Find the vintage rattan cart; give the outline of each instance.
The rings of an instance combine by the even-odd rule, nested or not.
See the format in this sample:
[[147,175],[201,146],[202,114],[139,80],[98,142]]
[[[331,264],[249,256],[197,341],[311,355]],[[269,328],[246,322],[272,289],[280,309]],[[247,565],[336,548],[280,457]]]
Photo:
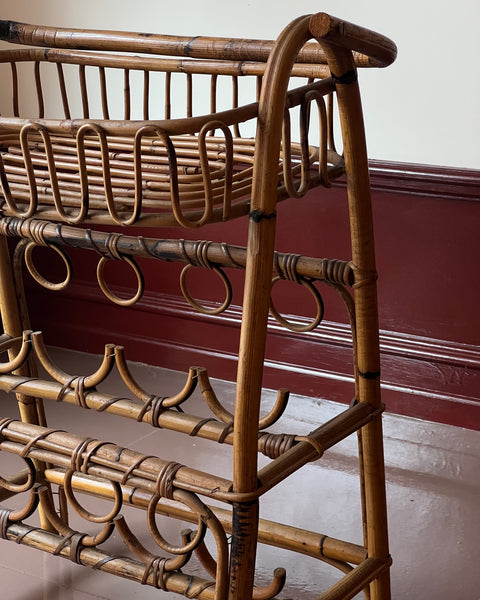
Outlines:
[[[3,98],[11,89],[10,116],[0,116],[1,243],[0,254],[0,305],[3,324],[0,390],[17,395],[22,420],[0,419],[0,451],[20,456],[27,467],[15,477],[0,477],[2,503],[21,494],[21,508],[0,507],[0,537],[59,555],[85,565],[192,598],[244,600],[280,596],[286,573],[277,568],[270,586],[254,586],[257,543],[281,547],[329,562],[343,571],[335,585],[321,594],[321,599],[351,598],[363,590],[367,598],[387,600],[390,596],[380,393],[376,279],[368,168],[356,68],[386,66],[395,59],[395,45],[383,36],[321,13],[295,19],[275,41],[187,37],[52,28],[0,20],[0,39],[13,44],[0,52]],[[184,390],[165,398],[160,390],[146,392],[130,373],[122,348],[108,343],[98,371],[84,376],[70,376],[52,362],[41,333],[30,328],[22,281],[23,265],[42,286],[61,290],[72,278],[68,247],[99,253],[97,276],[101,289],[114,304],[132,304],[141,297],[144,284],[137,257],[184,263],[180,284],[186,300],[199,310],[221,314],[231,301],[230,268],[245,271],[235,410],[229,412],[212,390],[205,369],[191,366]],[[302,436],[268,432],[284,410],[289,395],[282,390],[273,409],[260,419],[262,376],[269,313],[290,329],[312,330],[323,318],[319,287],[326,284],[338,292],[350,314],[355,382],[354,399],[341,415]],[[353,432],[358,432],[365,546],[259,519],[259,504],[266,492]],[[68,403],[210,440],[214,457],[223,444],[234,446],[231,478],[225,478],[159,457],[147,456],[112,444],[47,428],[43,401]],[[279,200],[298,201],[312,186],[325,186],[346,173],[352,252],[350,262],[275,252],[276,205]],[[305,286],[314,297],[319,312],[309,325],[290,323],[271,304],[271,286],[280,277]],[[163,228],[196,228],[241,217],[250,219],[246,246],[162,238]],[[220,306],[205,306],[190,293],[185,275],[192,266],[213,270],[224,284],[226,295]],[[104,267],[107,260],[127,261],[139,282],[133,298],[118,297],[105,282]],[[49,281],[34,262],[33,249],[45,245],[64,259],[67,275],[60,284]],[[133,505],[144,509],[158,554],[149,552],[132,532],[122,511]],[[176,547],[166,541],[155,523],[157,512],[196,524]],[[96,389],[115,365],[130,391],[130,397],[118,398]],[[109,515],[93,515],[76,500],[80,491],[112,500]],[[197,383],[212,415],[206,419],[189,413],[187,400]],[[131,556],[111,556],[102,546],[113,533],[122,538]],[[68,506],[99,531],[88,534],[69,525]],[[154,114],[151,97],[154,86],[164,97],[161,116]],[[197,110],[197,78],[208,91],[206,106]],[[204,576],[188,572],[192,554],[204,565]],[[333,123],[340,120],[342,152],[335,150]],[[245,80],[252,81],[252,97],[245,103],[241,88]],[[136,236],[134,226],[148,227],[156,237]],[[270,457],[267,465],[258,469],[258,452]],[[226,84],[230,85],[229,106],[224,105]],[[37,112],[28,107],[33,97]]]

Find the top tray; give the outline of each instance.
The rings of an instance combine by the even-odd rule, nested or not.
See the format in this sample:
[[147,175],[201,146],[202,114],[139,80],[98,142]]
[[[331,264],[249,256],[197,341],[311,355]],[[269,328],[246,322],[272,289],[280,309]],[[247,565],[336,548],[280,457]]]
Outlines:
[[[120,32],[73,30],[34,26],[0,20],[0,39],[33,47],[0,51],[3,96],[0,102],[0,178],[3,194],[2,213],[25,218],[36,217],[75,223],[196,227],[237,217],[250,211],[253,180],[264,176],[256,161],[258,141],[267,139],[276,164],[277,199],[303,196],[313,185],[326,184],[343,173],[343,160],[333,142],[332,110],[335,85],[320,44],[300,42],[294,50],[289,49],[288,35],[275,42],[218,38],[188,38]],[[276,110],[284,113],[276,132],[264,127],[268,98],[279,98]],[[358,54],[355,61],[361,66],[376,66],[377,60]],[[280,64],[287,74],[282,80],[267,74]],[[280,81],[279,90],[265,90],[274,81]],[[279,48],[287,58],[278,60]]]

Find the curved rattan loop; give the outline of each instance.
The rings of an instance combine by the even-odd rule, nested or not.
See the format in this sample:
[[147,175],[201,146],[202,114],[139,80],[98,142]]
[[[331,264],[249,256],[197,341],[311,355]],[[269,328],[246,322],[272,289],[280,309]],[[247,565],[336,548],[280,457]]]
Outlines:
[[100,257],[97,267],[97,280],[100,287],[105,296],[112,302],[120,306],[130,306],[134,304],[142,297],[144,290],[144,279],[141,271],[134,259],[127,256],[122,256],[121,259],[132,267],[137,279],[137,292],[130,298],[122,298],[113,293],[105,282],[104,271],[105,264],[109,259],[105,257]]
[[[311,331],[319,325],[323,318],[324,314],[324,304],[321,295],[311,281],[299,277],[298,282],[306,288],[310,292],[314,299],[317,310],[315,318],[309,323],[305,325],[297,324],[290,322],[279,314],[275,307],[272,298],[270,301],[270,312],[277,322],[286,328],[290,330],[298,333]],[[278,280],[285,279],[280,276],[276,276],[272,281],[272,287]]]
[[148,526],[152,537],[159,547],[172,554],[179,555],[186,554],[193,551],[196,547],[204,539],[206,532],[206,527],[202,520],[201,516],[198,517],[198,524],[199,528],[196,533],[194,538],[189,542],[181,546],[174,546],[167,542],[158,530],[155,520],[155,514],[157,505],[161,498],[157,493],[150,500],[147,511]]
[[259,587],[254,587],[253,590],[252,600],[273,600],[282,590],[285,584],[286,580],[286,571],[283,567],[279,567],[274,570],[273,577],[271,583],[265,586]]
[[[195,549],[196,554],[207,558],[209,565],[205,565],[208,571],[210,566],[214,574],[216,587],[216,593],[215,598],[223,598],[227,596],[228,580],[228,561],[229,559],[228,546],[225,530],[213,512],[209,507],[202,503],[200,499],[192,493],[181,490],[174,490],[174,499],[182,501],[190,507],[193,511],[201,516],[202,520],[208,527],[215,539],[217,554],[215,562],[209,553],[203,551],[207,549],[202,539]],[[193,541],[193,532],[189,531],[183,531],[182,536],[187,541]]]
[[[286,579],[286,571],[282,567],[275,569],[272,582],[268,585],[263,587],[254,587],[253,590],[252,600],[271,600],[283,589]],[[217,563],[210,553],[205,543],[202,541],[195,550],[195,553],[199,561],[205,569],[212,577],[216,577],[217,569]],[[191,541],[193,532],[187,530],[186,534]]]
[[145,125],[136,131],[133,143],[133,154],[135,190],[134,203],[131,216],[124,219],[123,224],[126,225],[132,225],[137,221],[142,209],[143,191],[142,160],[142,140],[145,135],[153,134],[162,138],[165,135],[162,130],[157,127],[149,125]]
[[[140,386],[131,373],[125,358],[124,349],[122,346],[114,346],[116,364],[122,379],[125,384],[136,397],[144,402],[148,402],[153,396],[147,392]],[[197,367],[190,367],[186,382],[181,392],[169,397],[163,398],[162,403],[162,408],[170,408],[178,406],[189,398],[195,390],[197,383]]]
[[[153,539],[162,549],[172,554],[181,555],[192,552],[203,540],[205,536],[207,528],[200,514],[198,518],[198,530],[193,538],[182,546],[174,546],[167,542],[160,533],[155,522],[155,514],[157,505],[161,498],[161,497],[157,492],[151,499],[148,506],[147,511],[148,527]],[[176,500],[179,500],[188,505],[184,497],[187,492],[182,493],[182,500],[180,500],[180,495],[176,493]]]
[[25,482],[20,484],[16,484],[6,479],[0,475],[0,486],[16,494],[24,492],[30,490],[34,484],[36,479],[36,469],[34,463],[29,457],[23,456],[22,459],[26,463],[28,471],[27,474],[27,478]]
[[110,155],[107,134],[101,126],[96,123],[91,122],[83,125],[80,128],[77,135],[77,148],[80,152],[79,157],[80,181],[81,181],[82,203],[81,212],[77,216],[74,222],[78,222],[80,216],[88,210],[88,199],[89,195],[88,184],[88,176],[85,157],[84,140],[87,133],[95,133],[99,141],[100,147],[102,166],[102,176],[105,198],[108,210],[111,217],[114,222],[120,225],[125,224],[124,220],[118,214],[113,193],[110,166]]
[[7,205],[14,215],[21,218],[29,218],[33,216],[37,209],[37,194],[31,195],[29,208],[25,212],[20,211],[11,191],[3,157],[3,153],[0,152],[0,179],[3,197],[5,200]]
[[[35,332],[31,334],[31,338],[35,352],[43,368],[58,382],[64,384],[74,382],[76,378],[67,373],[54,364],[49,355],[44,342],[42,332]],[[83,377],[83,386],[84,390],[92,388],[101,383],[107,376],[113,367],[115,356],[113,351],[115,347],[113,344],[106,344],[102,362],[97,370],[90,375]]]
[[[217,563],[216,561],[209,551],[204,541],[201,541],[195,549],[195,553],[200,563],[211,576],[214,577],[216,576]],[[192,530],[188,530],[186,535],[188,541],[192,541],[194,532]]]
[[180,285],[182,293],[187,302],[195,309],[204,314],[213,315],[217,315],[225,311],[230,305],[232,298],[232,289],[230,281],[223,271],[219,267],[209,266],[209,268],[219,276],[224,286],[225,292],[225,299],[221,305],[212,309],[207,308],[196,301],[190,294],[187,289],[186,276],[188,271],[196,265],[186,264],[182,270],[180,276]]
[[11,349],[13,345],[21,340],[22,342],[20,349],[15,358],[6,363],[0,363],[0,374],[9,373],[19,368],[27,359],[32,349],[31,338],[31,330],[23,331],[22,338],[14,338],[7,336],[8,339],[3,339],[0,345],[0,352]]
[[291,148],[292,148],[291,139],[291,131],[290,114],[286,108],[282,128],[282,142],[283,174],[285,187],[290,198],[299,198],[305,195],[309,188],[310,180],[310,164],[308,142],[308,129],[303,126],[304,119],[302,119],[303,113],[301,111],[301,139],[300,143],[301,155],[300,160],[301,179],[297,189],[295,186],[293,176],[299,169],[299,165],[293,166]]
[[[53,505],[49,491],[47,488],[42,486],[42,488],[39,488],[39,493],[41,504],[46,516],[50,522],[61,535],[67,538],[78,533],[68,526],[57,513]],[[82,546],[91,547],[104,543],[112,534],[115,529],[114,521],[107,522],[99,533],[95,535],[88,535],[82,534],[81,542]]]
[[88,214],[89,206],[89,186],[88,179],[87,162],[85,150],[85,137],[87,133],[92,130],[91,124],[88,123],[81,126],[77,132],[76,137],[77,158],[78,162],[81,199],[81,203],[79,211],[76,217],[69,217],[69,222],[73,224],[83,221]]
[[30,274],[42,287],[54,291],[60,291],[66,288],[70,284],[72,276],[72,264],[67,254],[59,247],[55,244],[46,244],[47,247],[55,251],[62,259],[66,268],[66,275],[63,281],[56,283],[48,281],[44,276],[40,274],[34,263],[33,256],[33,252],[37,245],[35,242],[29,242],[25,247],[25,263]]
[[122,507],[123,500],[121,487],[119,483],[114,481],[108,481],[112,486],[114,494],[114,505],[111,511],[106,516],[96,515],[81,506],[75,497],[72,487],[72,478],[75,472],[73,469],[69,469],[65,474],[64,485],[66,495],[70,503],[79,515],[86,520],[95,523],[109,523],[118,515]]
[[38,492],[40,485],[35,483],[30,492],[29,500],[24,507],[14,511],[10,512],[8,519],[12,522],[22,521],[30,517],[37,509],[39,502],[39,496]]
[[[4,191],[7,204],[14,214],[19,217],[26,218],[32,217],[36,212],[38,204],[38,195],[37,186],[35,178],[33,164],[28,143],[28,134],[33,124],[29,123],[22,127],[20,132],[19,139],[23,157],[25,170],[30,190],[30,201],[28,210],[22,212],[18,207],[9,189],[7,178],[5,177]],[[39,129],[38,123],[35,129]],[[4,175],[3,168],[2,169],[2,175]],[[2,176],[2,184],[4,178]]]
[[196,223],[184,218],[182,212],[180,202],[180,197],[178,177],[178,168],[175,147],[168,134],[163,131],[159,126],[146,126],[141,129],[142,133],[150,132],[158,136],[164,144],[166,149],[169,170],[170,186],[170,195],[172,210],[176,220],[181,226],[188,227],[196,226]]
[[309,91],[305,96],[302,103],[305,107],[304,113],[306,121],[304,127],[308,128],[309,124],[310,108],[312,102],[316,101],[319,120],[319,147],[318,168],[322,183],[327,187],[331,187],[331,182],[328,173],[328,143],[330,134],[329,131],[329,120],[327,110],[325,103],[324,97],[319,91]]
[[211,385],[207,370],[202,367],[197,367],[197,376],[200,389],[202,396],[213,414],[221,421],[224,423],[233,423],[234,415],[223,406],[218,399]]
[[51,192],[56,210],[61,219],[65,221],[69,221],[69,217],[63,206],[58,182],[56,161],[49,132],[47,128],[37,122],[31,122],[24,126],[20,133],[20,141],[25,162],[31,193],[31,198],[35,197],[35,203],[37,200],[37,184],[30,154],[30,150],[28,144],[28,135],[31,130],[39,133],[44,143],[44,150],[48,167],[48,171],[51,187]]
[[204,214],[196,221],[191,223],[199,227],[208,222],[211,216],[214,202],[212,192],[212,183],[206,143],[207,132],[219,129],[223,132],[225,139],[225,167],[223,175],[224,183],[223,215],[223,219],[227,220],[230,216],[233,174],[233,143],[232,134],[229,128],[221,121],[215,120],[205,124],[201,129],[198,135],[198,146],[205,193],[205,207]]
[[[114,521],[117,530],[126,545],[132,552],[135,555],[148,565],[152,559],[161,557],[156,557],[145,548],[136,537],[130,529],[126,522],[125,518],[120,514]],[[191,553],[186,553],[166,560],[164,564],[164,570],[168,572],[174,571],[182,568],[188,561],[190,559]],[[182,532],[182,540],[186,543],[189,541],[186,533]],[[146,576],[148,576],[151,566],[146,572]]]
[[277,398],[275,404],[269,413],[263,417],[259,420],[258,429],[261,430],[271,426],[278,421],[284,412],[288,404],[289,396],[290,392],[285,388],[280,388],[277,393]]

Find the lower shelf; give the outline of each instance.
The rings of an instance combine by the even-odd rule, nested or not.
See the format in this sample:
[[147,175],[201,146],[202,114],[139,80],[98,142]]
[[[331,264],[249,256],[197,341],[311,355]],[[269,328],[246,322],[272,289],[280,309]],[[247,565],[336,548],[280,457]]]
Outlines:
[[[205,368],[191,367],[181,391],[169,396],[159,396],[143,390],[131,373],[123,357],[123,348],[107,344],[104,357],[94,372],[84,376],[71,376],[52,362],[38,333],[25,332],[22,340],[3,339],[5,349],[17,348],[14,358],[1,366],[0,390],[18,396],[23,420],[0,418],[0,452],[20,457],[27,467],[11,479],[0,479],[0,500],[21,501],[20,507],[0,509],[0,537],[28,545],[68,558],[74,562],[192,598],[223,600],[227,598],[236,552],[244,537],[241,519],[248,513],[251,540],[258,536],[258,543],[305,555],[339,569],[343,575],[321,598],[327,600],[352,598],[389,566],[389,562],[368,557],[365,547],[303,528],[258,518],[257,506],[262,497],[347,437],[380,418],[383,410],[366,403],[353,403],[346,410],[304,435],[280,433],[267,429],[278,421],[287,405],[288,392],[281,389],[270,411],[252,426],[258,431],[258,453],[266,455],[257,471],[258,488],[248,492],[235,490],[232,477],[215,475],[216,461],[223,452],[241,451],[241,437],[234,433],[234,417],[216,396]],[[167,458],[161,458],[106,441],[103,435],[109,433],[108,416],[102,417],[102,439],[82,436],[28,422],[30,412],[42,421],[42,400],[75,405],[75,411],[104,412],[167,430],[178,437],[204,438],[210,459],[204,470]],[[283,568],[275,568],[268,583],[254,588],[253,600],[268,600],[280,594],[287,574]],[[96,388],[107,378],[115,365],[131,397],[110,395]],[[198,416],[184,411],[182,407],[196,388],[211,416]],[[11,374],[25,368],[32,349],[51,379],[34,377],[29,374]],[[156,520],[172,520],[194,526],[174,532],[174,539],[182,539],[173,545],[160,530]],[[133,509],[141,509],[142,538],[127,523]],[[102,501],[101,514],[91,513],[86,496]],[[114,538],[120,544],[121,552],[108,550]],[[305,490],[312,503],[321,501]]]

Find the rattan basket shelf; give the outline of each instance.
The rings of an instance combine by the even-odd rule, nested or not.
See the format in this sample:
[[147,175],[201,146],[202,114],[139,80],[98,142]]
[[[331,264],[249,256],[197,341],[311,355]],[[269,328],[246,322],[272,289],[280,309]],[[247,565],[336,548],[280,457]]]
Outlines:
[[[4,90],[11,89],[11,117],[4,112],[0,118],[1,178],[6,214],[27,218],[33,216],[73,223],[90,222],[130,225],[140,222],[145,225],[197,227],[213,221],[223,221],[248,213],[256,158],[255,131],[257,127],[260,95],[265,72],[268,46],[259,51],[257,61],[253,61],[251,49],[239,40],[228,47],[237,60],[228,59],[227,41],[215,44],[214,57],[211,40],[197,41],[199,59],[181,60],[161,57],[108,54],[96,51],[22,49],[0,51],[0,62],[8,70],[3,79]],[[343,160],[333,146],[331,105],[328,116],[325,100],[334,90],[322,61],[321,48],[317,45],[303,50],[303,59],[321,63],[293,65],[292,78],[298,85],[287,93],[282,145],[277,167],[278,199],[302,194],[320,182],[326,184],[343,173]],[[192,115],[196,88],[207,89],[209,114]],[[247,105],[239,106],[239,79],[254,79]],[[311,104],[318,106],[316,147],[309,142]],[[298,111],[300,141],[292,143],[290,114]],[[131,120],[134,102],[141,103],[142,120]],[[164,103],[161,119],[149,118],[162,99]],[[232,107],[220,111],[215,110],[226,98],[231,99]],[[172,118],[172,103],[185,112],[182,117]],[[151,46],[163,52],[162,39],[154,39]],[[123,110],[123,119],[110,119],[110,113]],[[38,113],[22,115],[21,107],[25,105]],[[31,96],[33,89],[37,107],[33,106],[23,96]],[[253,132],[253,137],[240,137],[243,127]],[[57,110],[57,118],[44,118]],[[180,39],[178,44],[191,44]]]

